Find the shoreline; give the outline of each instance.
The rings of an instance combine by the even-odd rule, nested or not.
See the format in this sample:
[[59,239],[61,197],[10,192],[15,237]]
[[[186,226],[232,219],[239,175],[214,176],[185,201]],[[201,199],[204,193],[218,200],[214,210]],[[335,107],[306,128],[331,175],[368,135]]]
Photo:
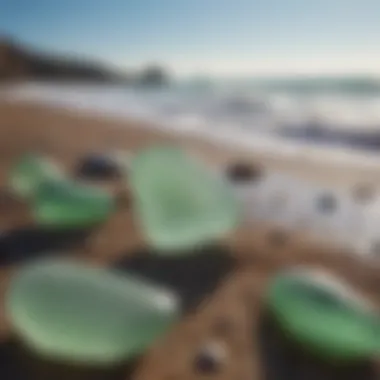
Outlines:
[[[280,152],[260,151],[241,146],[234,142],[213,139],[204,135],[180,131],[173,128],[162,128],[159,124],[104,112],[85,109],[71,109],[55,105],[43,104],[37,101],[8,101],[0,98],[0,112],[14,115],[14,110],[18,109],[22,113],[27,112],[31,117],[30,122],[34,123],[33,119],[39,119],[42,113],[46,114],[46,118],[62,118],[91,134],[91,130],[87,125],[91,124],[93,129],[92,134],[108,134],[107,139],[100,144],[96,142],[98,149],[126,149],[132,151],[146,145],[158,142],[172,142],[192,151],[199,155],[207,161],[218,166],[225,165],[235,161],[242,161],[256,165],[268,170],[281,172],[316,183],[347,188],[354,185],[361,184],[376,186],[380,186],[380,153],[373,161],[363,162],[346,162],[344,154],[338,162],[329,162],[323,152],[313,151],[305,147],[302,152],[286,154]],[[110,129],[108,133],[101,132],[102,126]],[[115,135],[115,139],[108,135]],[[50,140],[46,136],[44,140]],[[360,151],[354,153],[360,155]],[[120,135],[120,140],[116,135]]]

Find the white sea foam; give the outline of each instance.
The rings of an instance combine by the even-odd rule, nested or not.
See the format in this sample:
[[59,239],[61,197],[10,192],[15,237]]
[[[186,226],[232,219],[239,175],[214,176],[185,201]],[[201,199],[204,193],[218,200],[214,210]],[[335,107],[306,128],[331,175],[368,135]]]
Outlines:
[[244,149],[253,150],[274,154],[299,157],[332,163],[365,166],[369,167],[380,164],[380,155],[375,151],[357,150],[345,145],[344,141],[333,145],[329,144],[328,138],[323,142],[316,144],[312,137],[306,140],[281,136],[289,125],[293,130],[306,130],[310,119],[317,120],[325,130],[355,130],[362,133],[372,130],[379,131],[379,149],[380,140],[380,98],[347,98],[327,96],[316,97],[307,101],[300,98],[274,94],[261,96],[206,94],[189,93],[171,90],[155,91],[145,91],[115,86],[85,85],[67,84],[63,85],[30,83],[13,87],[1,93],[12,100],[29,100],[57,106],[74,108],[78,110],[94,112],[111,117],[124,118],[134,118],[150,122],[153,127],[193,134],[225,144],[239,146]]

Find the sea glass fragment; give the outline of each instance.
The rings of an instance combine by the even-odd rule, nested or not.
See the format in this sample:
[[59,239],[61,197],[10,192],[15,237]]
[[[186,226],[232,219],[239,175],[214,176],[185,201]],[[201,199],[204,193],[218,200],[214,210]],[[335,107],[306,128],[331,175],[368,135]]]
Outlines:
[[6,312],[16,333],[29,348],[42,357],[55,359],[63,362],[82,363],[103,366],[130,359],[142,353],[176,321],[179,314],[178,298],[172,293],[125,272],[121,274],[100,268],[91,268],[85,265],[61,259],[50,259],[23,266],[11,282],[6,298]]
[[279,274],[269,286],[267,302],[269,307],[282,327],[296,340],[318,355],[339,360],[351,360],[368,358],[380,351],[380,320],[379,315],[371,303],[352,289],[348,285],[326,272],[314,270],[300,270]]
[[51,161],[47,158],[38,154],[28,153],[21,157],[11,168],[9,176],[9,185],[12,191],[20,197],[25,199],[29,198],[33,198],[42,182],[46,180],[63,178],[63,175],[59,168]]
[[237,226],[240,216],[238,203],[229,187],[210,173],[202,164],[194,160],[179,149],[172,147],[154,147],[141,152],[133,157],[130,170],[129,183],[134,194],[138,216],[142,229],[151,245],[162,254],[173,254],[177,250],[184,250],[218,239]]
[[97,224],[106,220],[114,209],[114,200],[111,194],[104,190],[90,185],[78,183],[68,180],[53,181],[45,182],[40,186],[32,206],[34,217],[37,223],[42,226],[67,227],[85,227]]

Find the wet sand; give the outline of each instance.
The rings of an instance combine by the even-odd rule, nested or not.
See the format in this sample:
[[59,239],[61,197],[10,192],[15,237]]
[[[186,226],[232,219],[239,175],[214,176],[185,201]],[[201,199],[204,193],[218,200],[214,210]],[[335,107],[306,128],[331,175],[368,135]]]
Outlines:
[[[265,365],[260,353],[260,319],[266,283],[275,272],[290,265],[304,263],[325,267],[345,278],[380,306],[380,273],[375,259],[360,259],[312,242],[300,231],[279,241],[273,238],[273,226],[244,224],[225,241],[234,260],[229,272],[214,291],[206,297],[196,310],[187,315],[165,338],[155,344],[145,356],[138,367],[134,378],[144,380],[183,380],[210,377],[220,380],[264,379]],[[119,149],[137,150],[142,147],[159,142],[170,142],[192,149],[206,159],[221,165],[239,158],[261,165],[265,170],[278,169],[294,175],[343,186],[350,186],[360,182],[380,184],[377,170],[362,171],[331,166],[325,167],[298,160],[283,161],[275,157],[266,157],[235,151],[231,151],[202,142],[169,135],[160,131],[141,128],[135,123],[87,117],[63,110],[55,110],[33,105],[13,105],[0,103],[0,182],[4,190],[9,164],[21,153],[29,149],[38,149],[55,157],[70,173],[80,156],[86,152]],[[96,231],[72,253],[79,259],[93,265],[110,266],[128,255],[132,255],[146,246],[134,219],[133,202],[119,209],[102,228]],[[33,224],[27,205],[11,199],[4,193],[4,202],[0,203],[0,227],[6,230]],[[226,357],[220,364],[210,370],[210,366],[195,365],[197,353],[201,345],[210,341],[216,341],[226,348]],[[0,296],[4,295],[13,267],[1,268]],[[0,332],[4,340],[10,336],[10,329],[4,318],[3,301],[0,305]],[[347,373],[355,373],[352,368],[345,372],[329,369],[322,379],[347,379]],[[303,364],[303,375],[299,374],[297,378],[306,380],[313,371],[313,365]],[[296,377],[282,369],[282,375],[275,380],[285,380]],[[104,184],[118,191],[124,187],[122,183]],[[272,362],[271,366],[282,368],[280,362]],[[297,366],[303,360],[300,355]]]

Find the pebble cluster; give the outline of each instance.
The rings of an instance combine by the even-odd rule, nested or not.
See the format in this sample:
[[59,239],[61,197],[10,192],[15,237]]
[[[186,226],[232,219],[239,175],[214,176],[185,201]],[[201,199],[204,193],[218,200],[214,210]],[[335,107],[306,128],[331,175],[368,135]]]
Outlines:
[[316,239],[331,242],[358,254],[372,256],[379,254],[379,243],[378,232],[380,228],[380,193],[376,194],[376,189],[368,184],[357,185],[352,189],[323,186],[281,173],[275,172],[262,172],[258,175],[258,169],[239,168],[239,176],[227,172],[228,181],[232,183],[235,193],[242,203],[246,219],[258,222],[268,222],[286,231],[305,231]]

